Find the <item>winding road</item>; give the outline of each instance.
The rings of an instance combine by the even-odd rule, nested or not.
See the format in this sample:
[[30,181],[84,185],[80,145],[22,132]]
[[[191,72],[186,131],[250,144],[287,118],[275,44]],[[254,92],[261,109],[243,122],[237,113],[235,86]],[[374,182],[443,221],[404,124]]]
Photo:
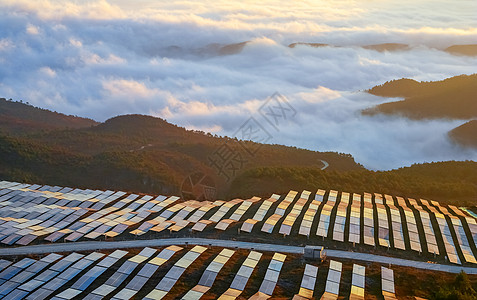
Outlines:
[[[168,239],[137,240],[123,241],[93,241],[36,245],[13,248],[6,248],[0,249],[0,257],[58,252],[89,251],[104,249],[137,248],[148,247],[159,247],[173,245],[196,245],[215,246],[232,248],[251,249],[262,251],[268,251],[301,254],[304,254],[304,247],[284,245],[257,243],[228,240],[221,240],[197,238],[172,238]],[[465,267],[453,265],[446,265],[429,263],[376,255],[367,253],[352,252],[337,250],[331,250],[327,249],[326,253],[328,257],[347,259],[371,262],[375,262],[388,265],[393,265],[417,268],[434,271],[439,271],[451,273],[458,273],[462,270],[469,274],[477,274],[477,268]]]
[[325,161],[320,159],[320,160],[323,164],[324,166],[320,169],[323,170],[324,170],[329,167],[329,163]]

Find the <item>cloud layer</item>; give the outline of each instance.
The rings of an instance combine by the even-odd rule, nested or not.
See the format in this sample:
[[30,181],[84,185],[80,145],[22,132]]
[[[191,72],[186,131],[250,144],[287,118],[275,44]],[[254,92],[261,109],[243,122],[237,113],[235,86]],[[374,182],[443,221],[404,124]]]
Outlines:
[[[295,1],[267,1],[262,5],[255,5],[250,1],[215,1],[213,6],[204,1],[133,1],[116,1],[112,4],[105,1],[0,1],[0,96],[18,100],[22,99],[38,106],[66,113],[89,117],[101,121],[119,114],[140,113],[159,116],[179,125],[231,135],[251,116],[255,116],[266,98],[276,92],[286,95],[297,112],[296,117],[279,131],[270,128],[274,142],[314,149],[352,153],[361,164],[374,169],[389,169],[417,162],[456,159],[477,159],[477,153],[452,146],[445,133],[464,122],[449,121],[417,122],[395,118],[361,117],[358,110],[385,101],[358,91],[392,79],[406,77],[421,80],[440,80],[451,76],[475,73],[476,58],[453,56],[441,50],[447,46],[477,42],[476,2],[464,0],[450,3],[445,1]],[[385,42],[407,43],[414,47],[409,51],[382,53],[364,49],[357,46]],[[291,49],[286,46],[294,42],[317,42],[345,46],[316,48],[300,46]],[[220,51],[222,46],[246,41],[245,46],[231,46],[227,55]]]

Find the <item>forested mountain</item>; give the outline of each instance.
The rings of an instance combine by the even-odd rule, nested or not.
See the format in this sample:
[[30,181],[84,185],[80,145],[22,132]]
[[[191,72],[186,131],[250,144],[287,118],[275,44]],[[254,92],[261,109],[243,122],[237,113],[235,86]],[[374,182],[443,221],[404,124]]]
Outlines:
[[411,47],[409,45],[400,43],[383,43],[381,44],[376,44],[363,46],[363,48],[373,50],[380,52],[384,52],[386,51],[390,52],[395,51],[400,51],[409,50]]
[[445,203],[453,203],[459,205],[475,205],[477,198],[477,162],[468,161],[464,162],[449,161],[436,163],[417,164],[412,166],[390,171],[380,171],[358,170],[337,172],[333,171],[322,171],[314,168],[298,167],[275,167],[257,168],[246,171],[236,178],[232,184],[230,191],[230,195],[241,193],[245,196],[260,195],[265,196],[271,193],[285,193],[292,188],[298,190],[335,189],[341,191],[360,193],[366,192],[371,193],[386,193],[392,195],[415,198],[423,198],[435,200]]
[[390,81],[378,86],[371,88],[368,92],[374,95],[385,97],[401,97],[405,100],[385,103],[369,109],[365,110],[364,114],[372,115],[380,113],[385,114],[393,114],[402,115],[412,119],[434,119],[438,118],[461,119],[471,119],[477,117],[477,74],[468,75],[463,75],[449,78],[441,81],[431,82],[419,82],[409,79],[402,79]]
[[[192,173],[199,172],[211,175],[224,194],[234,176],[252,167],[264,167],[285,166],[289,167],[306,166],[321,169],[324,165],[322,160],[328,161],[330,170],[354,170],[363,168],[349,155],[329,152],[323,153],[278,145],[264,145],[248,142],[239,144],[235,139],[214,136],[205,132],[187,130],[169,123],[163,119],[141,115],[127,115],[115,117],[102,123],[84,122],[87,127],[79,128],[74,126],[80,119],[34,108],[26,104],[6,101],[6,105],[14,106],[19,113],[22,108],[27,111],[35,110],[39,120],[47,120],[40,124],[48,124],[49,115],[61,117],[63,121],[57,130],[46,126],[38,126],[49,130],[32,130],[29,123],[15,121],[16,130],[10,130],[13,126],[6,119],[0,127],[0,154],[0,179],[9,180],[88,187],[104,189],[126,189],[130,191],[175,194],[179,193],[182,182]],[[241,160],[236,159],[236,170],[227,173],[211,162],[215,154],[225,146],[231,151],[242,154]],[[243,144],[260,150],[251,156],[243,152]],[[23,114],[18,113],[19,120]]]
[[469,45],[454,45],[449,47],[445,49],[445,51],[455,55],[475,56],[477,56],[477,44],[471,44]]
[[88,127],[99,124],[93,120],[74,116],[70,116],[40,108],[34,107],[25,103],[8,100],[4,98],[0,98],[0,128],[3,132],[13,134],[30,133],[33,131],[41,131],[57,129],[76,128],[81,128]]
[[468,147],[472,147],[477,148],[477,120],[472,120],[450,131],[449,135],[453,140],[462,145]]
[[[87,121],[80,123],[89,126],[75,129],[73,124],[79,120],[75,117],[60,115],[64,122],[61,129],[31,130],[29,123],[17,122],[16,130],[12,131],[10,122],[3,122],[0,129],[5,134],[0,134],[0,178],[4,180],[89,188],[125,190],[133,192],[180,195],[183,182],[192,174],[199,172],[211,177],[220,198],[248,197],[253,195],[268,196],[272,193],[284,193],[291,189],[335,189],[352,192],[377,192],[414,197],[425,197],[446,202],[465,203],[477,200],[477,162],[453,162],[426,164],[385,172],[375,172],[367,170],[355,162],[351,155],[329,152],[323,153],[279,145],[263,145],[249,142],[244,145],[260,148],[253,156],[244,155],[242,144],[231,138],[213,136],[204,132],[190,131],[159,118],[140,115],[119,116],[93,126]],[[229,179],[223,173],[210,162],[225,144],[233,153],[241,153],[243,159]],[[17,110],[33,108],[25,104],[6,101],[11,105],[15,105]],[[323,160],[329,163],[329,168],[322,170]],[[42,109],[41,113],[58,115]],[[18,113],[19,120],[23,114]]]
[[390,81],[378,86],[371,88],[368,92],[376,96],[389,97],[400,97],[405,99],[397,101],[384,103],[367,109],[362,112],[365,115],[372,115],[381,114],[401,116],[416,120],[439,119],[457,119],[470,120],[469,122],[449,132],[449,136],[453,142],[466,147],[473,147],[477,148],[477,130],[476,121],[471,119],[477,118],[477,74],[468,75],[463,75],[449,78],[441,81],[431,82],[420,82],[410,79],[402,79]]

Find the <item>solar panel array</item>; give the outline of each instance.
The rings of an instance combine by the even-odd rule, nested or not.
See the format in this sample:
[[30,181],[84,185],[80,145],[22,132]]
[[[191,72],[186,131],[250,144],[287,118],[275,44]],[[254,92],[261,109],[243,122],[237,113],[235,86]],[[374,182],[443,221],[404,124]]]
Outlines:
[[279,195],[273,194],[270,198],[262,202],[262,203],[256,212],[253,218],[252,219],[248,219],[242,224],[241,231],[248,232],[250,233],[257,222],[262,222],[265,217],[269,209],[270,209],[274,202],[278,201],[280,197]]
[[260,260],[263,254],[255,251],[251,251],[245,260],[236,274],[230,286],[218,299],[221,300],[231,300],[235,299],[242,294],[252,274]]
[[71,299],[79,295],[83,292],[102,274],[110,267],[116,263],[120,259],[128,253],[121,250],[116,250],[90,269],[82,276],[69,288],[50,299],[54,300]]
[[207,267],[203,273],[197,285],[187,292],[181,299],[194,300],[199,300],[212,286],[217,276],[220,271],[230,258],[235,252],[235,251],[227,249],[223,249],[214,259]]
[[473,242],[475,246],[475,244],[477,241],[477,221],[473,218],[466,216],[465,219],[468,226],[471,234],[472,242]]
[[[462,223],[460,219],[454,215],[449,212],[448,209],[442,206],[436,201],[432,201],[432,203],[437,209],[440,212],[445,216],[448,216],[450,223],[449,223],[453,228],[456,235],[457,240],[457,244],[461,251],[465,262],[475,264],[477,264],[475,257],[473,254],[468,240]],[[454,206],[455,207],[450,207],[452,211],[461,216],[465,217],[465,214]]]
[[243,201],[240,205],[232,214],[229,219],[223,219],[218,223],[217,224],[215,228],[221,230],[226,230],[229,226],[231,224],[239,221],[242,217],[252,205],[254,203],[261,200],[261,198],[257,197],[253,197],[253,198]]
[[458,244],[463,254],[464,260],[469,263],[477,264],[477,262],[474,255],[472,251],[468,240],[462,223],[460,219],[456,217],[452,216],[451,219],[452,224],[454,228],[454,233],[455,231],[458,243]]
[[293,297],[293,300],[297,300],[312,299],[314,293],[316,281],[318,273],[318,267],[308,264],[306,264],[305,267],[303,276],[300,287],[299,293]]
[[[127,197],[116,202],[111,206],[105,209],[96,212],[86,218],[80,220],[73,225],[74,231],[64,239],[68,241],[75,241],[84,236],[85,238],[94,239],[98,238],[100,236],[116,236],[125,230],[130,226],[141,223],[146,218],[153,212],[158,212],[155,208],[156,200],[153,202],[149,202],[154,197],[148,196],[140,197],[134,194],[132,194]],[[119,225],[127,225],[125,226],[117,226]]]
[[251,197],[253,198],[244,201],[234,212],[230,217],[230,219],[237,221],[239,221],[252,205],[252,204],[261,200],[261,198],[257,197]]
[[311,229],[315,217],[318,213],[319,208],[323,200],[323,196],[325,195],[325,191],[323,190],[318,190],[316,194],[315,193],[315,197],[310,204],[304,215],[300,226],[299,233],[301,235],[303,235],[309,237],[311,233]]
[[[143,235],[149,231],[160,232],[170,226],[175,224],[176,222],[169,220],[175,213],[186,207],[189,207],[188,202],[184,203],[177,203],[173,205],[172,204],[179,200],[178,197],[170,197],[165,199],[156,199],[157,202],[154,208],[154,212],[160,212],[159,216],[155,217],[155,218],[142,223],[138,228],[130,232],[131,234],[138,235]],[[192,207],[194,206],[195,202],[189,206]]]
[[[2,278],[0,286],[0,298],[5,298],[5,296],[14,290],[18,287],[23,283],[29,280],[51,264],[61,258],[62,258],[62,255],[53,253],[37,261],[25,261],[20,265],[15,266],[11,268],[11,270],[6,272],[1,276]],[[13,297],[14,296],[18,298],[21,294],[25,296],[26,292],[19,290],[20,292],[13,293],[8,297]]]
[[394,205],[393,197],[389,195],[385,195],[385,204],[389,209],[391,217],[391,220],[393,236],[394,248],[404,250],[406,250],[404,235],[405,234],[403,228],[401,218],[401,213],[399,209]]
[[257,293],[253,295],[250,299],[267,299],[272,296],[279,278],[280,272],[285,261],[286,255],[279,253],[275,253],[272,258],[265,274],[265,276]]
[[[223,201],[215,201],[213,204],[219,209],[208,219],[203,219],[196,222],[192,228],[192,230],[198,231],[202,231],[210,224],[216,223],[225,216],[230,209],[238,203],[237,199],[231,201],[233,201],[233,202],[227,205],[227,202]],[[213,208],[209,208],[208,210],[212,209]],[[201,213],[198,214],[202,214],[202,211]]]
[[[7,245],[26,245],[36,240],[57,241],[74,241],[104,237],[112,238],[124,233],[141,235],[150,231],[160,232],[166,229],[171,232],[177,232],[193,224],[193,231],[202,231],[209,225],[215,223],[216,230],[228,230],[233,223],[238,222],[242,232],[251,232],[256,223],[260,223],[262,232],[273,233],[276,225],[283,220],[276,232],[285,235],[291,235],[294,224],[301,219],[298,234],[312,238],[312,226],[317,226],[315,235],[341,242],[349,235],[346,241],[374,246],[376,241],[378,245],[403,250],[424,251],[447,257],[451,263],[477,263],[473,250],[477,237],[477,221],[472,215],[472,211],[451,206],[445,207],[434,201],[407,199],[378,194],[365,194],[353,194],[352,200],[349,193],[331,190],[325,200],[326,191],[317,190],[314,200],[309,201],[310,192],[304,190],[296,201],[297,192],[291,191],[280,202],[278,194],[262,201],[256,197],[247,200],[237,199],[230,201],[200,201],[190,200],[182,203],[178,197],[173,197],[127,194],[123,192],[74,189],[61,187],[32,185],[0,181],[0,242]],[[256,210],[253,218],[241,221],[245,213]],[[467,227],[472,235],[467,237]],[[335,221],[330,230],[331,219]],[[349,222],[349,232],[345,230]],[[424,233],[420,236],[421,227]]]
[[348,215],[347,208],[348,210],[349,201],[349,197],[350,197],[349,193],[343,192],[341,195],[341,199],[339,204],[338,204],[333,231],[333,240],[344,242],[345,225]]
[[321,299],[338,299],[340,285],[342,268],[342,264],[343,263],[332,260],[330,260],[330,264],[325,289],[325,291]]
[[365,267],[357,264],[353,264],[352,279],[351,285],[350,300],[355,300],[364,299],[365,283]]
[[386,208],[383,204],[383,200],[382,195],[378,194],[375,194],[375,198],[376,208],[378,219],[378,239],[379,245],[383,246],[384,247],[390,247],[390,238],[388,218]]
[[328,233],[331,216],[332,211],[336,203],[337,195],[337,191],[330,190],[327,201],[324,204],[322,208],[318,225],[317,231],[316,235],[323,237],[323,238],[328,236]]
[[222,204],[222,201],[213,201],[215,202],[204,201],[202,206],[199,207],[187,220],[192,223],[196,223],[201,219],[202,219],[207,212],[216,207]]
[[360,243],[360,238],[361,234],[360,230],[361,218],[361,205],[362,207],[361,199],[361,195],[357,194],[353,194],[353,197],[351,207],[350,215],[349,236],[349,242],[356,243]]
[[85,299],[101,299],[109,294],[119,287],[131,274],[141,263],[149,259],[157,250],[150,248],[144,248],[140,253],[128,259],[124,262],[119,267],[114,274],[110,276],[106,282],[98,287],[85,297]]
[[399,206],[403,209],[406,222],[407,226],[411,249],[420,253],[422,251],[418,228],[417,226],[417,222],[413,211],[407,206],[405,201],[402,197],[398,197],[395,199],[397,199]]
[[382,293],[384,297],[384,299],[397,299],[395,295],[394,274],[393,270],[383,267],[381,267],[381,273]]
[[425,238],[427,247],[429,253],[433,253],[437,255],[440,253],[435,234],[432,224],[431,218],[428,212],[423,209],[416,201],[415,199],[409,199],[409,201],[410,205],[414,207],[416,210],[418,215],[420,216],[424,231]]
[[364,243],[368,245],[373,246],[375,245],[374,232],[374,221],[373,210],[372,197],[369,193],[364,193],[364,197],[363,206],[364,204],[363,213],[363,223],[364,227],[363,232]]
[[144,299],[161,299],[165,297],[175,284],[185,271],[203,252],[207,250],[207,248],[200,246],[195,246],[180,259],[173,266],[161,280],[157,285],[154,290],[149,293]]
[[278,205],[273,215],[270,216],[265,222],[262,227],[261,231],[267,233],[272,233],[275,226],[278,222],[284,215],[286,211],[289,206],[293,202],[295,197],[296,197],[297,193],[296,191],[290,191],[287,195]]
[[444,215],[441,213],[433,206],[426,200],[421,199],[420,201],[432,212],[436,219],[439,227],[444,244],[444,247],[446,251],[449,262],[457,264],[461,264],[457,251],[456,247],[453,240],[451,231],[448,225]]
[[290,235],[293,226],[298,217],[301,215],[303,209],[307,203],[311,192],[307,191],[303,191],[300,197],[295,203],[290,212],[285,218],[279,230],[279,233],[285,235]]
[[[158,251],[152,248],[144,248],[136,255],[132,255],[125,251],[116,250],[107,255],[96,252],[86,255],[74,253],[64,256],[52,253],[38,260],[25,258],[15,263],[5,260],[0,260],[0,298],[5,299],[52,299],[56,300],[67,299],[104,299],[122,300],[136,298],[139,292],[149,294],[143,299],[160,299],[173,296],[169,292],[182,276],[207,249],[201,246],[195,246],[181,257],[170,267],[165,276],[159,277],[158,282],[154,282],[153,277],[176,253],[185,251],[182,247],[170,246]],[[197,284],[178,295],[176,290],[174,298],[189,299],[201,299],[218,281],[218,276],[236,251],[223,248],[219,250],[213,249],[217,254],[202,272],[199,280],[196,274],[186,280],[198,280]],[[257,276],[252,276],[261,262],[263,267],[266,261],[261,261],[263,254],[252,250],[235,273],[229,288],[218,299],[236,299],[245,291],[251,278],[257,281]],[[258,290],[250,299],[267,299],[273,297],[287,256],[280,253],[273,253]],[[291,274],[287,274],[281,288],[292,289],[297,292],[292,299],[298,300],[316,298],[315,287],[317,283],[318,267],[306,263],[303,269],[303,275],[299,286],[291,287],[289,281]],[[337,299],[339,294],[343,266],[341,262],[330,260],[325,288],[321,299]],[[349,299],[364,299],[365,287],[365,267],[353,263]],[[381,266],[381,288],[384,299],[396,299],[393,270]],[[116,271],[106,279],[105,283],[90,292],[92,285],[97,283],[107,270],[114,267]],[[231,274],[222,274],[226,278]],[[158,284],[150,291],[153,284]],[[206,295],[210,298],[211,294]]]
[[141,269],[126,286],[114,295],[113,295],[111,299],[116,300],[126,300],[130,299],[140,291],[144,287],[147,282],[152,276],[159,268],[161,266],[171,258],[174,254],[183,249],[183,248],[176,246],[169,246],[161,251],[157,256],[147,262]]
[[121,192],[76,189],[57,187],[21,184],[3,181],[0,184],[0,239],[2,243],[9,245],[16,244],[27,245],[39,237],[43,237],[46,241],[55,242],[62,238],[66,241],[76,241],[81,238],[95,239],[101,236],[114,237],[122,233],[129,227],[141,223],[151,214],[159,211],[180,198],[159,196],[154,199],[148,195],[140,197],[133,194],[123,198],[127,193]]
[[30,293],[37,288],[43,285],[48,281],[53,278],[73,263],[84,256],[80,254],[76,253],[71,253],[71,254],[63,258],[51,266],[46,270],[42,273],[28,280],[23,280],[20,285],[13,290],[4,298],[7,299],[24,299]]
[[58,264],[57,268],[52,270],[55,271],[48,280],[45,280],[45,284],[42,284],[40,288],[31,293],[23,299],[44,299],[57,292],[61,288],[66,285],[74,278],[85,269],[86,269],[104,256],[104,254],[96,252],[92,253],[83,257],[70,266],[65,267],[66,264]]
[[229,201],[222,204],[216,213],[211,216],[209,220],[215,223],[219,222],[234,206],[244,201],[245,200],[239,199],[236,199]]

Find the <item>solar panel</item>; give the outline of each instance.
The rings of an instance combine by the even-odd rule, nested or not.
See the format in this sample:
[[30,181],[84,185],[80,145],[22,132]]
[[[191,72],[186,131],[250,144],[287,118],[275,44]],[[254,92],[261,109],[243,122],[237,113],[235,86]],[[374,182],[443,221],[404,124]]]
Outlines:
[[180,259],[173,266],[157,285],[154,290],[149,293],[144,299],[162,299],[170,290],[175,284],[178,278],[182,275],[185,270],[186,269],[179,266],[186,264],[188,268],[188,266],[193,263],[194,260],[200,256],[200,254],[207,250],[207,248],[200,246],[195,246]]
[[325,288],[325,293],[327,297],[336,299],[339,293],[339,289],[341,276],[342,264],[339,262],[332,260],[330,262],[328,274],[326,283]]
[[10,294],[7,295],[9,296],[4,299],[8,300],[18,300],[25,299],[25,296],[29,293],[26,291],[21,290],[15,289],[17,290],[13,290]]
[[164,277],[159,283],[156,287],[157,290],[167,291],[166,292],[170,291],[177,281],[177,279],[175,279],[168,277]]
[[272,296],[274,290],[277,283],[280,271],[281,270],[275,270],[270,268],[271,266],[278,267],[276,266],[281,266],[281,264],[274,264],[277,262],[282,262],[286,259],[286,255],[281,254],[279,253],[275,253],[268,267],[263,281],[262,282],[258,292],[252,297],[260,297],[260,293],[265,294],[269,296]]
[[396,299],[394,293],[395,293],[394,284],[394,279],[393,270],[383,267],[381,267],[381,273],[382,281],[381,279],[382,287],[382,292],[385,299]]
[[325,289],[326,290],[324,291],[337,296],[339,293],[339,282],[327,281]]
[[148,277],[138,276],[136,276],[128,283],[127,288],[135,291],[139,291],[149,279]]
[[352,279],[351,294],[351,298],[354,299],[364,299],[365,277],[365,267],[360,265],[354,264],[353,267]]
[[112,298],[110,299],[117,300],[128,300],[132,298],[137,292],[136,290],[132,290],[127,288],[125,288],[122,290]]
[[36,277],[35,276],[35,280],[37,280],[40,282],[46,282],[48,281],[57,275],[59,273],[56,271],[54,271],[50,269],[43,272]]
[[25,258],[20,261],[8,267],[3,271],[0,274],[0,279],[3,280],[9,280],[21,271],[29,266],[35,262],[35,260],[29,258]]
[[207,270],[205,270],[200,279],[198,285],[209,287],[211,287],[213,284],[218,273],[218,272]]
[[[42,288],[51,291],[49,292],[50,294],[52,293],[56,290],[63,286],[64,284],[68,282],[69,279],[65,279],[58,277],[55,278],[45,284]],[[33,293],[32,295],[34,295]]]

